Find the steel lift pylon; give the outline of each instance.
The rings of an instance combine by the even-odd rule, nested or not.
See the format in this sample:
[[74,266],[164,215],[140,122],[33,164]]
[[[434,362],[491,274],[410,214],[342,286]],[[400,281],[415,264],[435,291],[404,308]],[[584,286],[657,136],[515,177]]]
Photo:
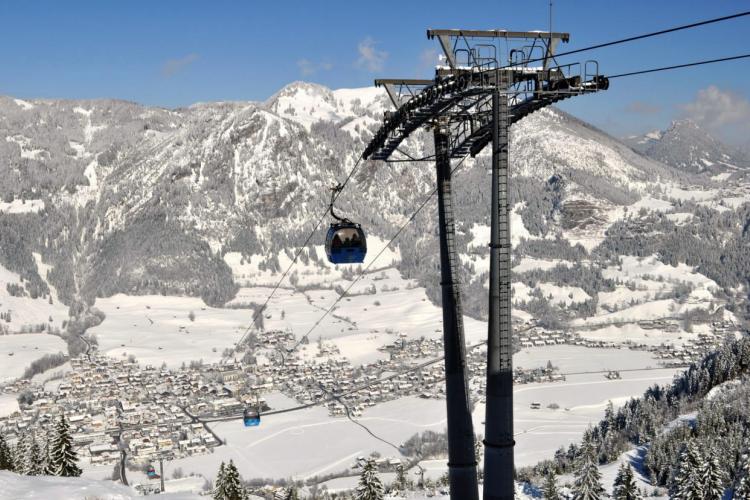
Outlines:
[[[488,320],[484,476],[483,499],[488,500],[511,500],[515,495],[514,470],[511,292],[511,249],[509,207],[509,130],[511,125],[541,108],[570,97],[608,89],[609,81],[598,73],[598,63],[591,61],[561,65],[553,58],[557,43],[569,41],[568,33],[461,30],[427,30],[427,38],[439,40],[447,64],[436,68],[435,78],[431,80],[399,79],[379,79],[374,84],[384,87],[396,110],[385,114],[383,123],[365,150],[363,158],[391,162],[418,161],[399,148],[405,139],[420,127],[432,127],[435,144],[435,156],[419,159],[436,163],[445,359],[450,491],[452,500],[478,500],[477,465],[474,453],[475,441],[468,384],[459,277],[461,271],[455,247],[451,159],[477,156],[491,141],[491,214],[489,316]],[[502,58],[501,42],[508,50]]]

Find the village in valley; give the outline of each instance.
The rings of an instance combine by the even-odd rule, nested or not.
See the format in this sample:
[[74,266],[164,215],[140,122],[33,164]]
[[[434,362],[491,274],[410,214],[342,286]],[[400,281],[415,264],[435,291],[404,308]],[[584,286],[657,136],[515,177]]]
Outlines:
[[[210,453],[223,442],[211,429],[211,422],[235,419],[240,426],[243,409],[254,404],[266,411],[280,410],[267,406],[263,395],[276,391],[283,393],[302,405],[324,405],[332,417],[359,417],[368,406],[409,396],[424,398],[444,398],[444,373],[441,361],[443,347],[440,339],[412,338],[393,332],[394,341],[379,348],[388,358],[355,366],[340,354],[334,343],[323,339],[308,344],[315,356],[301,356],[290,348],[296,340],[291,332],[282,329],[255,332],[236,354],[225,362],[208,364],[195,362],[175,368],[143,366],[133,357],[118,359],[93,352],[70,360],[70,370],[42,384],[20,379],[2,386],[3,393],[18,396],[21,410],[0,418],[0,431],[11,441],[30,431],[41,433],[61,412],[65,413],[74,432],[72,438],[80,458],[92,465],[115,465],[124,459],[132,466],[151,464],[160,458],[173,459]],[[517,350],[564,344],[593,348],[625,348],[651,351],[666,366],[683,366],[717,346],[734,325],[726,322],[712,322],[712,334],[703,334],[679,347],[665,345],[651,346],[585,340],[573,332],[547,330],[532,323],[516,325],[515,343]],[[541,366],[514,368],[514,384],[565,381],[565,375],[550,361]],[[474,347],[466,355],[471,375],[470,386],[476,401],[483,401],[484,389],[485,351]],[[609,372],[602,376],[619,379],[619,372]]]

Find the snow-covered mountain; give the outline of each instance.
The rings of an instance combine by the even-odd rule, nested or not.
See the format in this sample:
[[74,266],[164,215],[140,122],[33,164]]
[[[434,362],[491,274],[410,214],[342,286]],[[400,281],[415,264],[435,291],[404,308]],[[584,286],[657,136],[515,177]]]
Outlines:
[[693,121],[688,119],[672,121],[670,127],[663,131],[658,130],[647,133],[642,136],[629,137],[625,140],[635,150],[650,158],[683,170],[696,173],[707,173],[711,174],[732,173],[750,168],[750,158],[739,149],[728,146],[715,138]]
[[[389,104],[384,92],[374,88],[333,90],[297,81],[264,102],[200,103],[184,109],[169,110],[113,100],[71,101],[0,99],[0,213],[0,265],[21,276],[29,295],[44,297],[52,286],[65,305],[120,293],[159,293],[200,296],[210,304],[221,304],[232,298],[237,287],[223,254],[230,251],[260,258],[269,269],[278,268],[277,252],[301,244],[327,206],[330,186],[344,179],[375,130]],[[530,116],[512,128],[511,162],[514,179],[511,196],[517,223],[514,240],[563,238],[592,250],[605,239],[607,229],[623,217],[629,207],[651,210],[654,200],[674,198],[675,189],[708,189],[711,181],[665,156],[665,164],[638,153],[620,141],[552,107]],[[362,222],[371,234],[388,239],[433,189],[433,167],[424,163],[388,164],[365,161],[339,200],[341,211]],[[457,177],[456,192],[461,252],[484,253],[472,235],[489,224],[488,151],[465,162]],[[436,259],[434,206],[415,219],[420,232],[405,234],[397,241],[402,250],[401,272],[433,286]],[[647,150],[681,151],[679,139],[698,134],[705,142],[688,141],[705,152],[687,151],[715,163],[731,161],[714,142],[687,125],[674,125]],[[418,131],[402,147],[413,156],[430,155],[433,143],[428,131]],[[483,266],[466,263],[467,283],[483,283]],[[322,227],[315,241],[322,241]]]

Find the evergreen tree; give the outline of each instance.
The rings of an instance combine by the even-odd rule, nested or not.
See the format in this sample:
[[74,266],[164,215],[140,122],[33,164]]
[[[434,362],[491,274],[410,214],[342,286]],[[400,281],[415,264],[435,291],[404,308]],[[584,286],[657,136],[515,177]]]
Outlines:
[[13,470],[13,456],[11,450],[2,434],[0,434],[0,470]]
[[27,475],[38,475],[43,474],[45,467],[44,461],[42,455],[42,451],[38,443],[33,434],[30,431],[26,436],[27,444],[26,442],[25,449],[26,455],[24,458],[24,473]]
[[392,487],[395,491],[400,492],[406,491],[407,487],[407,482],[406,473],[404,468],[402,464],[399,464],[396,468],[396,478],[394,483]]
[[230,458],[229,464],[225,468],[223,482],[223,491],[224,495],[220,500],[248,500],[248,493],[242,483],[241,477],[236,467]]
[[619,469],[613,485],[613,493],[612,497],[616,500],[641,500],[642,498],[639,492],[634,479],[633,471],[630,465],[623,463]]
[[44,466],[41,472],[42,475],[54,475],[55,473],[53,464],[51,459],[50,450],[50,443],[51,439],[47,438],[49,439],[45,439],[45,443],[42,452],[42,458]]
[[23,439],[18,439],[14,447],[12,452],[13,462],[13,471],[19,474],[23,474],[25,452],[23,446]]
[[77,477],[81,475],[81,470],[77,465],[77,455],[72,445],[72,440],[68,423],[63,413],[56,427],[54,437],[50,447],[50,458],[52,470],[55,476],[72,477]]
[[384,490],[383,485],[377,474],[376,466],[374,460],[368,460],[363,468],[355,495],[355,500],[382,500],[384,497]]
[[596,453],[590,438],[588,439],[584,438],[574,473],[575,481],[572,491],[573,495],[573,500],[600,500],[603,496],[605,490],[601,484],[601,477],[595,457]]
[[672,487],[672,498],[676,500],[704,500],[701,472],[705,467],[703,458],[693,441],[689,441],[680,454],[678,464],[674,476]]
[[732,498],[738,500],[750,499],[750,455],[744,455],[742,461],[735,484]]
[[556,475],[553,470],[549,469],[546,475],[544,484],[542,488],[542,492],[544,500],[560,500],[560,496],[557,488]]
[[717,457],[715,453],[711,453],[706,461],[705,459],[701,473],[701,481],[703,489],[703,496],[705,500],[722,500],[724,491],[724,482],[725,476]]
[[222,461],[219,468],[214,485],[213,496],[213,500],[225,500],[225,463]]
[[299,500],[299,497],[296,486],[292,485],[287,489],[286,497],[285,495],[285,500]]

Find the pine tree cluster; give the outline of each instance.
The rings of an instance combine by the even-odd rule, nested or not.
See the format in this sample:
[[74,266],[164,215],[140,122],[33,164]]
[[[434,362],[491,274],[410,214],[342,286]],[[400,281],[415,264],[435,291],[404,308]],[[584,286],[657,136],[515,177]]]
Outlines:
[[622,464],[618,470],[618,473],[613,484],[613,491],[612,498],[615,500],[642,500],[642,497],[638,489],[634,479],[634,474],[632,468],[629,464]]
[[[590,430],[589,437],[595,450],[595,456],[599,464],[610,463],[633,444],[653,443],[646,457],[649,473],[655,474],[655,484],[666,485],[674,463],[676,462],[682,440],[669,443],[670,450],[660,450],[659,441],[663,439],[661,433],[662,427],[682,414],[694,411],[703,403],[704,396],[713,388],[727,381],[750,375],[750,335],[739,339],[729,338],[715,351],[710,353],[675,378],[671,385],[665,387],[656,385],[648,389],[641,398],[632,398],[616,411],[610,403],[605,412],[605,417]],[[715,407],[705,415],[703,429],[712,427],[716,430],[709,432],[710,439],[721,438],[723,447],[732,451],[732,459],[736,460],[737,456],[742,450],[741,442],[750,417],[747,411],[734,404],[727,412]],[[530,476],[544,477],[550,468],[559,474],[572,472],[581,451],[579,446],[572,444],[567,448],[561,448],[556,452],[553,460],[541,462],[531,469]],[[728,457],[720,457],[724,469],[729,469]],[[709,418],[708,413],[720,413],[719,418]]]
[[19,438],[15,446],[11,448],[4,437],[0,434],[0,470],[8,470],[25,475],[49,475],[71,477],[77,477],[81,475],[81,470],[77,465],[77,454],[73,448],[69,425],[63,414],[56,425],[52,434],[42,442],[31,430]]

